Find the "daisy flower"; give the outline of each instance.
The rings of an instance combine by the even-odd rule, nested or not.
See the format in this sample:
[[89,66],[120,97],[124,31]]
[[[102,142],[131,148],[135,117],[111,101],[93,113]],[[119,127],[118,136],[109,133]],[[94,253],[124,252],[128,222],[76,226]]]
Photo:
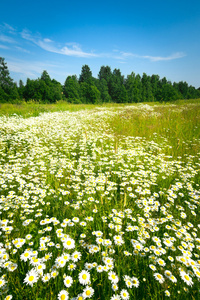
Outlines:
[[82,270],[79,274],[78,278],[79,276],[79,281],[82,285],[86,285],[86,284],[90,283],[90,273],[88,271],[84,270]]
[[60,257],[62,258],[66,261],[65,262],[69,261],[71,257],[70,256],[68,253],[62,253],[64,254]]
[[108,279],[112,281],[111,282],[116,284],[117,282],[118,284],[119,279],[117,275],[115,275],[117,274],[113,272],[109,272],[108,274],[108,276],[109,274]]
[[51,272],[51,278],[54,278],[59,274],[57,270],[55,270]]
[[26,262],[29,258],[30,260],[30,258],[32,254],[32,252],[28,250],[24,250],[26,251],[20,255],[20,258],[21,260]]
[[94,289],[92,287],[86,286],[84,290],[83,291],[83,295],[84,299],[87,298],[91,298],[92,297],[94,293]]
[[0,287],[3,287],[6,283],[6,282],[1,276],[0,281]]
[[150,264],[149,266],[154,272],[156,269],[156,267],[154,265]]
[[121,300],[121,297],[118,295],[113,295],[110,300]]
[[64,284],[66,287],[70,287],[71,286],[73,282],[73,278],[70,276],[66,276],[64,280]]
[[165,266],[166,264],[164,260],[162,259],[158,259],[157,262],[160,266]]
[[80,260],[81,256],[81,253],[77,251],[75,251],[71,256],[71,258],[73,262],[78,262],[76,261]]
[[50,280],[51,276],[48,272],[47,274],[43,275],[42,280],[44,282],[48,282]]
[[72,239],[68,237],[69,238],[65,238],[65,242],[63,244],[64,248],[68,249],[72,249],[75,248],[75,241]]
[[165,290],[165,295],[169,297],[170,297],[170,292],[167,290]]
[[76,268],[76,264],[72,263],[68,265],[68,270],[71,271],[75,270]]
[[10,300],[14,297],[12,295],[7,295],[4,300]]
[[[84,294],[79,294],[76,298],[75,296],[75,300],[84,300],[83,295]],[[74,299],[74,298],[73,297],[73,299]]]
[[128,288],[132,288],[133,287],[133,283],[132,280],[127,279],[125,282],[125,283],[127,287]]
[[58,300],[68,300],[69,299],[68,292],[65,290],[61,290],[59,294],[58,295]]
[[33,286],[34,283],[38,281],[39,276],[35,269],[33,269],[29,271],[26,276],[24,280],[24,283],[29,284],[31,286]]
[[136,277],[132,277],[132,280],[133,286],[137,288],[139,285],[139,281]]
[[182,270],[181,272],[180,270],[180,275],[183,281],[188,285],[192,286],[193,284],[192,279],[186,272]]
[[154,274],[155,279],[159,281],[160,285],[161,284],[164,282],[164,278],[161,274],[157,273]]
[[124,300],[128,300],[129,298],[129,294],[127,290],[123,289],[122,290],[120,293],[121,298]]
[[112,284],[112,289],[113,291],[117,291],[118,289],[118,288],[117,284]]
[[102,265],[98,265],[96,268],[98,273],[104,272],[103,271],[103,266]]
[[172,275],[171,271],[167,270],[166,269],[164,273],[166,277],[170,278]]
[[173,275],[172,275],[168,278],[174,283],[178,282],[177,281],[176,277]]

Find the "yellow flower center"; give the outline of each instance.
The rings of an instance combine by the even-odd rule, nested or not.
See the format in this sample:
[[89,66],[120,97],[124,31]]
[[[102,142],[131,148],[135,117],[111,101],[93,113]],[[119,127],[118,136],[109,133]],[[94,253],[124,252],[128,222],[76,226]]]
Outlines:
[[34,280],[34,276],[30,276],[29,279],[30,282]]
[[65,300],[66,299],[65,295],[61,295],[61,300]]
[[90,290],[87,290],[86,293],[87,297],[88,296],[91,294]]
[[185,279],[189,281],[190,280],[189,276],[185,275],[185,277],[184,275]]
[[83,274],[82,277],[84,280],[88,277],[87,276],[86,274]]

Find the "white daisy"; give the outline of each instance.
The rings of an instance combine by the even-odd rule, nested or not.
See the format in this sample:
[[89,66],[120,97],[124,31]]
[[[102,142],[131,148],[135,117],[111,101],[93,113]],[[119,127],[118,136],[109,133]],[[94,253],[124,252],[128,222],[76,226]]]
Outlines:
[[68,237],[69,238],[65,238],[65,240],[63,244],[64,248],[68,249],[72,249],[75,248],[75,241],[72,239]]
[[69,295],[67,291],[65,290],[61,290],[59,294],[58,295],[58,300],[68,300],[69,298],[69,296],[67,295]]
[[26,276],[24,280],[24,283],[29,284],[31,286],[33,286],[34,283],[38,281],[39,277],[39,276],[35,269],[33,269],[29,271]]
[[118,295],[113,295],[110,300],[121,300],[121,297]]
[[84,290],[83,291],[83,297],[86,298],[91,298],[92,297],[94,293],[94,289],[92,287],[86,286]]
[[64,280],[64,284],[66,287],[70,287],[71,286],[73,282],[73,278],[70,276],[66,276]]
[[108,276],[109,274],[108,279],[111,280],[111,282],[116,284],[117,282],[118,284],[119,279],[115,272],[112,272],[112,271],[108,273]]
[[121,298],[124,300],[128,300],[129,298],[129,294],[127,290],[123,289],[122,289],[120,293]]
[[84,270],[82,270],[79,274],[78,278],[79,276],[79,282],[84,285],[89,284],[90,282],[90,273],[88,271]]
[[163,283],[165,279],[164,278],[161,274],[157,273],[154,274],[155,279],[159,281],[159,283]]
[[133,284],[133,286],[137,288],[139,285],[139,281],[136,277],[132,277],[131,279]]
[[181,270],[180,273],[180,275],[183,281],[188,285],[192,286],[193,284],[192,279],[185,271]]

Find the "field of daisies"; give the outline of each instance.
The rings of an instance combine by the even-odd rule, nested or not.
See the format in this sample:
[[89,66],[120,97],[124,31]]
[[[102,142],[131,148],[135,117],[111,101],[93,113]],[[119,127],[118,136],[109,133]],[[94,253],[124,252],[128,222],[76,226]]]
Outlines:
[[[186,106],[170,105],[165,109],[160,106],[145,105],[106,107],[96,107],[73,112],[65,111],[42,113],[35,117],[24,117],[15,114],[11,116],[0,115],[0,299],[11,300],[81,300],[85,299],[106,300],[134,300],[187,299],[200,300],[200,171],[200,138],[196,138],[200,131],[198,114],[194,125],[191,110],[198,111],[191,105]],[[185,131],[181,128],[179,137],[172,136],[172,130],[177,134],[178,127],[171,126],[179,117],[180,121],[186,116],[190,119]],[[195,137],[186,138],[189,131],[196,132]],[[138,132],[148,126],[146,136]],[[137,120],[136,128],[130,132],[135,120]],[[171,113],[170,118],[165,118],[166,111]],[[160,134],[161,126],[165,133]]]

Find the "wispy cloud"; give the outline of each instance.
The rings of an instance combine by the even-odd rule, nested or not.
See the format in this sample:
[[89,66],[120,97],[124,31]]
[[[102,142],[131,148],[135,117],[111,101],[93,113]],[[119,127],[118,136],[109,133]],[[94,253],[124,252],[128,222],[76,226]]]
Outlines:
[[32,35],[29,31],[25,30],[23,30],[21,34],[22,38],[26,40],[30,41],[38,46],[44,50],[51,52],[69,56],[80,57],[97,57],[98,55],[91,52],[84,52],[81,48],[80,46],[75,43],[67,43],[62,47],[57,46],[56,43],[51,40],[47,38],[41,38],[39,35],[37,36]]
[[[84,58],[97,58],[112,59],[117,60],[121,63],[125,63],[132,58],[146,59],[152,62],[169,61],[179,59],[184,57],[187,55],[183,52],[177,52],[167,56],[158,56],[144,55],[136,54],[132,52],[128,52],[120,51],[115,49],[111,52],[98,53],[91,51],[84,51],[81,46],[77,43],[71,42],[66,41],[66,43],[61,44],[47,37],[42,37],[40,33],[34,34],[28,30],[25,29],[20,32],[5,22],[3,25],[0,25],[0,30],[1,32],[0,37],[0,41],[2,44],[0,48],[6,49],[8,43],[11,44],[17,43],[19,46],[14,48],[25,53],[30,53],[30,51],[26,49],[27,44],[23,43],[28,40],[30,48],[30,44],[35,45],[44,50],[48,52],[55,53],[71,57]],[[13,38],[13,34],[15,34],[15,39]]]
[[13,57],[11,57],[7,59],[8,67],[11,72],[20,74],[20,77],[25,78],[33,78],[35,79],[41,76],[43,70],[48,70],[48,73],[53,76],[61,77],[65,78],[70,75],[73,75],[70,73],[66,72],[66,67],[56,62],[49,62],[30,60],[17,59]]
[[21,47],[15,46],[16,49],[22,52],[26,53],[30,53],[30,51],[26,49]]
[[186,56],[186,54],[182,52],[177,52],[171,55],[165,57],[163,56],[154,56],[144,55],[140,55],[132,53],[121,52],[122,56],[124,59],[132,57],[144,59],[149,59],[149,60],[154,62],[159,61],[168,61],[176,59],[182,58]]
[[8,24],[6,23],[4,23],[4,26],[3,26],[5,30],[8,30],[10,32],[8,33],[12,33],[16,32],[16,29]]
[[15,39],[14,39],[11,37],[4,35],[5,34],[0,34],[0,40],[1,42],[10,43],[16,43]]
[[10,48],[4,45],[1,45],[0,43],[0,48],[3,49],[8,49]]

